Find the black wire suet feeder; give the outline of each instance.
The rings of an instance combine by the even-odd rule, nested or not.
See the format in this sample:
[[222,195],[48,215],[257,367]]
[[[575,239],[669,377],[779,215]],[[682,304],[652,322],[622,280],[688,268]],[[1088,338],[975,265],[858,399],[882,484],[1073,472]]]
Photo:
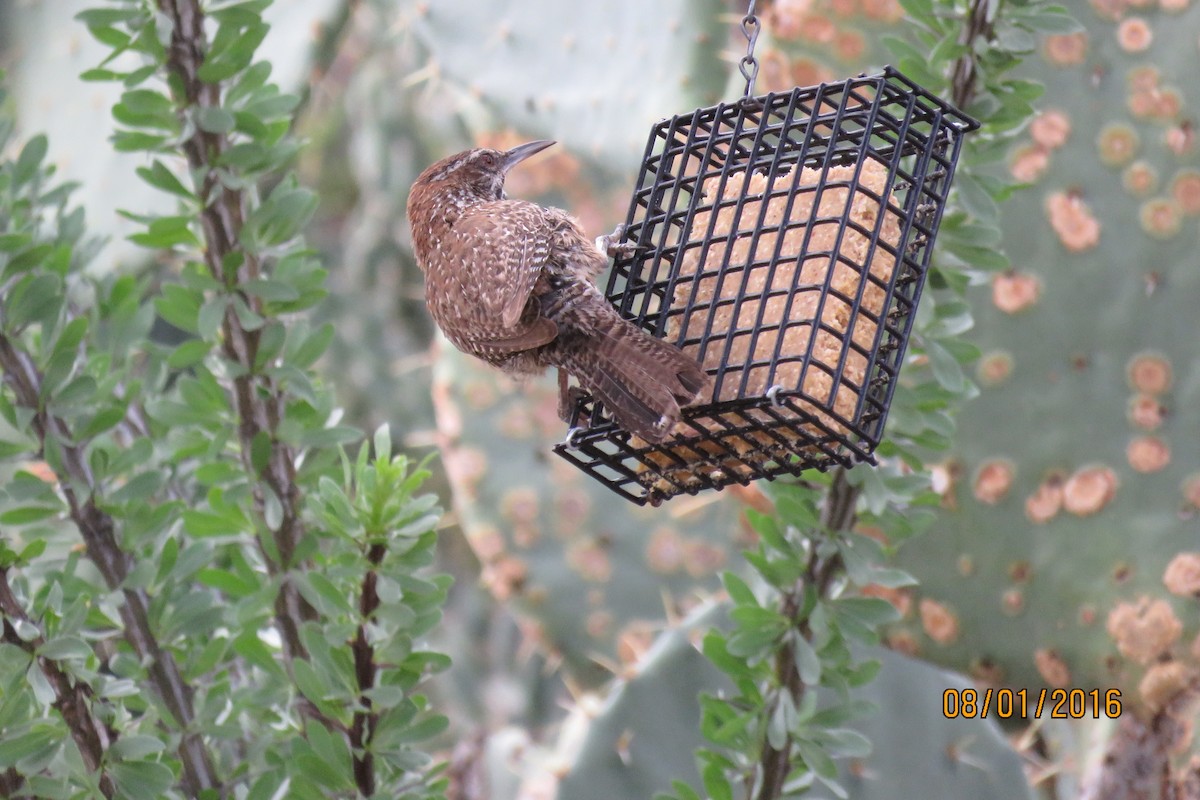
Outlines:
[[891,68],[873,75],[751,98],[754,29],[747,29],[747,97],[665,120],[653,126],[626,221],[625,238],[638,244],[635,254],[617,256],[605,292],[624,317],[697,358],[712,378],[711,398],[688,408],[668,440],[650,444],[618,428],[601,404],[584,394],[574,402],[567,439],[554,451],[632,502],[656,504],[672,496],[831,466],[870,462],[881,437],[964,134],[979,124]]

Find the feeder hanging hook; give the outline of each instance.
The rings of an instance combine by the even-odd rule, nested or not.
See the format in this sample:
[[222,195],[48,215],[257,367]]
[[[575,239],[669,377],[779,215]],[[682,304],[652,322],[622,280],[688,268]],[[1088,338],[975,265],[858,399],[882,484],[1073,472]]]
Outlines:
[[753,97],[754,84],[758,73],[759,64],[754,55],[754,50],[761,28],[761,24],[755,13],[756,0],[750,0],[748,10],[741,22],[742,31],[747,41],[747,48],[746,55],[739,61],[739,69],[746,80],[745,97],[749,98]]

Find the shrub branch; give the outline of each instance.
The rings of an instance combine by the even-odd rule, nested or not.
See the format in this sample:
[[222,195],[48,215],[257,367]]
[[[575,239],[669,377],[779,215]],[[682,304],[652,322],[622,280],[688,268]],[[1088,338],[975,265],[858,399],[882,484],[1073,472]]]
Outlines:
[[[815,546],[804,574],[791,590],[783,595],[780,604],[781,614],[789,619],[799,621],[797,634],[811,640],[812,632],[805,620],[798,620],[804,601],[805,587],[816,586],[821,597],[827,595],[830,585],[842,567],[840,555],[834,554],[826,558],[819,558]],[[845,467],[840,467],[833,472],[833,479],[826,497],[820,523],[825,536],[834,536],[851,531],[857,519],[856,506],[860,490],[848,482]],[[757,796],[758,800],[772,800],[781,796],[788,776],[792,768],[793,738],[789,735],[783,747],[778,749],[766,744],[760,762],[762,779]],[[806,688],[801,679],[794,646],[783,646],[776,655],[775,674],[779,687],[790,695],[794,706],[799,707]],[[775,709],[768,709],[769,716]]]
[[371,796],[375,791],[375,781],[373,756],[368,747],[378,721],[378,714],[372,710],[372,703],[366,692],[374,687],[377,670],[374,648],[367,639],[366,626],[380,605],[380,600],[377,590],[378,570],[386,553],[386,544],[377,543],[370,545],[367,556],[370,567],[363,578],[359,602],[360,620],[352,646],[355,672],[360,694],[359,703],[362,709],[355,712],[349,736],[353,754],[353,769],[356,786],[364,796]]
[[954,62],[951,73],[951,94],[953,103],[959,108],[966,108],[975,100],[978,75],[978,57],[974,48],[975,41],[990,40],[994,30],[994,14],[989,16],[989,9],[995,12],[994,3],[987,0],[973,0],[962,33],[962,41],[967,47],[967,51]]
[[[274,609],[288,661],[308,656],[300,636],[300,624],[316,616],[285,573],[294,566],[295,552],[304,532],[300,514],[300,492],[296,483],[296,454],[275,436],[285,403],[284,393],[272,378],[255,370],[261,332],[243,327],[230,303],[222,323],[222,349],[225,357],[242,368],[233,380],[233,400],[244,469],[259,481],[254,490],[255,508],[260,518],[265,518],[266,491],[273,492],[283,510],[279,524],[272,532],[276,553],[261,552],[272,575],[284,575]],[[203,176],[198,196],[208,200],[199,216],[205,244],[204,259],[213,277],[235,292],[238,284],[257,278],[261,271],[257,258],[240,247],[239,240],[245,217],[243,192],[220,185],[215,163],[230,144],[228,136],[197,129],[181,144],[191,170]],[[204,15],[197,0],[160,0],[159,9],[174,23],[166,67],[179,81],[172,83],[179,105],[193,109],[220,108],[220,84],[206,83],[199,78],[205,42]],[[269,457],[261,473],[251,463],[252,446],[259,434],[267,434],[270,444]],[[225,257],[237,255],[243,260],[235,275],[226,277]],[[262,303],[257,297],[241,295],[252,312],[262,312]]]
[[[7,335],[0,333],[0,369],[18,404],[35,412],[31,424],[40,448],[44,452],[48,440],[55,440],[62,452],[61,474],[56,475],[61,493],[67,504],[70,518],[81,534],[89,558],[96,566],[110,591],[121,591],[124,600],[120,608],[125,638],[142,661],[147,664],[151,683],[179,729],[183,731],[178,753],[184,769],[184,784],[192,794],[219,786],[210,757],[199,735],[188,731],[194,718],[192,695],[181,675],[174,657],[160,646],[149,622],[149,598],[143,589],[122,588],[132,566],[132,558],[118,545],[113,518],[97,506],[95,478],[80,445],[75,443],[67,424],[40,406],[42,376],[29,354],[17,348]],[[80,498],[79,488],[86,492],[86,498]]]
[[[32,657],[52,688],[55,696],[54,707],[64,720],[88,770],[98,775],[98,788],[107,799],[115,796],[115,786],[103,767],[104,754],[117,738],[116,732],[96,719],[91,712],[91,689],[85,682],[71,679],[54,660],[37,655],[37,651],[46,641],[40,635],[30,640],[22,640],[12,623],[18,620],[33,624],[13,592],[8,581],[8,570],[0,567],[0,612],[3,616],[0,640],[23,650]],[[15,794],[23,784],[23,778],[10,768],[7,775],[0,776],[0,787],[6,797]]]

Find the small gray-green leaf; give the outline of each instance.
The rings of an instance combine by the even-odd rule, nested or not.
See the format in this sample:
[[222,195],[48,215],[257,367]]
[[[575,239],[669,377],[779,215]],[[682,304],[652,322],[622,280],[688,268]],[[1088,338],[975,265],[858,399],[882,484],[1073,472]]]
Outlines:
[[174,784],[174,775],[170,768],[162,763],[142,761],[132,761],[113,764],[109,769],[109,773],[123,795],[128,797],[143,798],[160,797]]
[[301,369],[305,369],[313,365],[326,350],[333,338],[335,330],[332,324],[327,323],[308,334],[303,340],[290,354],[287,359],[292,366]]
[[91,655],[92,649],[89,644],[78,636],[65,635],[53,638],[38,648],[38,655],[51,660],[58,660],[70,658],[85,658]]
[[198,110],[196,115],[197,125],[205,132],[216,134],[224,134],[229,132],[233,129],[235,122],[233,115],[224,109],[216,107],[203,107]]
[[934,377],[943,388],[956,393],[963,391],[967,384],[966,378],[962,367],[949,351],[936,342],[927,340],[925,347]]
[[387,423],[383,423],[376,431],[373,438],[375,451],[375,460],[382,462],[389,462],[392,442],[390,429]]
[[202,339],[211,340],[215,338],[223,320],[229,300],[228,296],[218,295],[209,299],[200,307],[197,318],[197,331]]
[[121,736],[109,749],[109,756],[122,761],[134,761],[159,752],[165,749],[165,743],[159,738],[147,735],[127,734]]
[[173,195],[187,199],[194,199],[194,194],[186,188],[175,174],[159,160],[155,159],[150,167],[140,167],[135,171],[142,179],[152,186]]
[[283,511],[281,503],[274,491],[267,485],[264,492],[264,520],[268,528],[272,531],[277,531],[282,523]]
[[13,175],[13,188],[19,188],[34,177],[47,153],[48,145],[46,136],[39,134],[30,139],[23,148],[17,159]]
[[174,369],[184,369],[202,361],[211,350],[211,343],[202,339],[193,339],[176,347],[167,360],[168,366]]
[[[38,752],[55,741],[58,737],[55,730],[47,725],[41,725],[23,734],[17,735],[10,735],[0,742],[0,769],[7,769],[12,767],[21,760]],[[35,665],[31,669],[38,669]]]
[[39,274],[26,277],[11,291],[6,306],[8,317],[7,322],[11,325],[20,326],[43,320],[62,304],[62,282],[56,274]]
[[11,622],[19,638],[23,641],[32,641],[40,636],[40,631],[37,626],[27,620],[18,618]]
[[269,279],[259,278],[243,283],[242,288],[246,293],[270,302],[289,302],[300,298],[300,292],[292,285],[284,281]]
[[197,320],[203,297],[201,292],[175,284],[168,284],[163,287],[161,296],[155,300],[155,309],[162,319],[174,326],[188,332],[197,332]]
[[806,686],[815,687],[819,684],[822,671],[820,658],[810,642],[797,632],[792,639],[796,658],[797,671],[802,681]]

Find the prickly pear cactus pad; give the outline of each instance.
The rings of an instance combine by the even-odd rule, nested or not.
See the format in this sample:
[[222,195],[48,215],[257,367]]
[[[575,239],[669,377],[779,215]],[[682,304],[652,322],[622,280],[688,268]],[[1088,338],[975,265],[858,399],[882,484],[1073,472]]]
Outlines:
[[1153,4],[1097,1],[1073,6],[1086,31],[1041,38],[1039,52],[1022,69],[1047,86],[1040,113],[1004,166],[1028,186],[1004,206],[1004,242],[1014,268],[991,276],[973,294],[978,323],[971,336],[984,353],[976,373],[982,395],[964,408],[956,451],[939,469],[944,511],[935,531],[901,550],[902,565],[921,579],[906,624],[892,633],[893,645],[991,682],[1018,687],[1119,688],[1126,712],[1156,712],[1200,674],[1200,362],[1197,358],[1196,308],[1200,305],[1200,156],[1193,122],[1200,113],[1200,85],[1195,81],[1200,5],[1186,0]]
[[[902,797],[954,800],[1030,800],[1033,796],[1023,776],[1021,761],[994,723],[978,719],[945,718],[939,705],[943,690],[966,688],[964,679],[886,650],[870,649],[868,653],[884,662],[878,679],[853,691],[854,700],[873,704],[878,709],[851,725],[872,741],[873,751],[863,757],[839,759],[840,783],[855,800],[891,800]],[[727,609],[721,604],[705,607],[665,632],[621,676],[572,753],[557,796],[571,800],[607,800],[611,798],[648,798],[670,788],[672,780],[698,783],[693,751],[701,743],[695,731],[698,714],[697,694],[729,691],[727,680],[698,651],[698,641],[712,625],[721,624]]]
[[730,67],[721,59],[721,47],[730,30],[720,0],[665,0],[658,2],[561,3],[544,0],[488,6],[486,13],[471,0],[440,0],[418,3],[408,23],[413,41],[429,52],[426,78],[437,84],[440,104],[450,101],[473,128],[492,114],[502,115],[511,126],[559,139],[594,159],[622,165],[640,150],[642,131],[668,109],[712,102],[724,87]]
[[739,503],[707,497],[684,500],[662,511],[632,506],[548,451],[563,433],[556,389],[546,380],[519,385],[486,365],[441,343],[434,373],[434,399],[444,463],[452,487],[457,518],[482,565],[482,580],[498,600],[511,603],[530,621],[526,629],[532,643],[543,647],[553,662],[563,661],[575,678],[591,684],[640,651],[664,618],[684,612],[718,586],[717,575],[735,556],[741,524]]

